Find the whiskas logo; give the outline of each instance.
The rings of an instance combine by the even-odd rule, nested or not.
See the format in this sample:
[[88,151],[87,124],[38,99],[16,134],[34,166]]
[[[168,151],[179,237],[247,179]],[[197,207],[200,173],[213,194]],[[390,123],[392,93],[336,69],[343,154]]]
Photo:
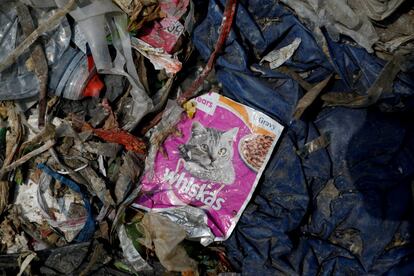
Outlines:
[[194,177],[187,178],[185,172],[182,172],[178,174],[173,171],[165,167],[165,172],[162,181],[167,182],[177,190],[179,194],[185,194],[192,198],[202,202],[213,209],[217,211],[221,209],[223,205],[221,204],[225,202],[224,198],[218,197],[218,192],[210,190],[212,186],[211,184],[203,184],[201,185],[194,182]]

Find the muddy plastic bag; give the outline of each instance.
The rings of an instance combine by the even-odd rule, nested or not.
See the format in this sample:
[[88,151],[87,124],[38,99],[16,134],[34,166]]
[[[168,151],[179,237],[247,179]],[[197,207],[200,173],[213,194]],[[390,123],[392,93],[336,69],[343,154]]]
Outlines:
[[209,93],[191,101],[196,107],[195,116],[191,119],[187,117],[183,118],[176,127],[180,135],[170,135],[164,143],[166,157],[159,152],[155,160],[154,175],[152,179],[147,172],[142,181],[142,195],[135,201],[135,206],[146,210],[161,211],[177,207],[189,205],[203,210],[207,215],[207,223],[218,241],[227,239],[234,228],[240,216],[251,197],[274,147],[280,137],[283,128],[280,124],[269,117],[248,107],[237,103],[216,93]]
[[169,220],[169,219],[157,214],[147,213],[142,220],[141,225],[144,231],[144,238],[138,240],[148,248],[154,248],[155,252],[161,263],[168,271],[196,271],[197,263],[189,257],[184,248],[179,244],[186,238],[186,231],[178,225]]

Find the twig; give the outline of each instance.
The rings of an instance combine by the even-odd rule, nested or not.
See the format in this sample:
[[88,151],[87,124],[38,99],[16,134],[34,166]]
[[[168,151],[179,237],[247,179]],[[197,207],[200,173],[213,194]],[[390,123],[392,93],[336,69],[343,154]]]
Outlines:
[[309,106],[313,103],[322,91],[327,85],[332,77],[331,73],[328,77],[314,86],[299,100],[294,112],[293,117],[294,119],[298,120]]
[[55,145],[55,141],[53,140],[48,140],[44,145],[32,151],[14,162],[7,166],[6,166],[0,170],[0,175],[2,175],[20,166],[32,158],[46,151],[54,145]]
[[[21,140],[23,136],[23,129],[21,124],[21,120],[22,116],[16,112],[16,107],[11,103],[7,103],[8,110],[7,112],[11,130],[10,135],[6,138],[6,152],[5,159],[3,163],[3,168],[8,166],[12,161],[15,157],[17,152],[19,149]],[[4,174],[0,169],[0,180],[3,180]]]
[[225,43],[230,32],[237,4],[237,0],[227,0],[227,2],[223,16],[222,22],[220,28],[221,30],[213,52],[212,53],[207,63],[202,72],[199,76],[192,84],[187,90],[187,91],[180,96],[177,101],[181,106],[185,102],[191,98],[195,96],[195,93],[200,86],[211,71],[215,61],[218,55],[222,49]]
[[[47,90],[48,70],[48,66],[45,54],[40,43],[35,41],[31,55],[32,65],[35,74],[39,81],[39,104],[38,123],[39,129],[45,125],[45,117],[47,102]],[[32,17],[31,16],[29,10],[26,5],[22,4],[17,6],[17,12],[22,29],[25,36],[29,36],[35,29]]]
[[140,133],[141,135],[145,135],[148,131],[160,122],[162,118],[164,112],[162,111],[161,111],[149,122],[141,129]]
[[11,65],[17,61],[18,57],[22,54],[37,40],[40,35],[44,33],[52,26],[56,25],[59,21],[62,18],[74,8],[76,0],[69,0],[66,5],[59,10],[47,20],[43,24],[39,25],[37,29],[30,34],[19,46],[15,48],[13,52],[6,57],[0,64],[0,72],[1,72]]

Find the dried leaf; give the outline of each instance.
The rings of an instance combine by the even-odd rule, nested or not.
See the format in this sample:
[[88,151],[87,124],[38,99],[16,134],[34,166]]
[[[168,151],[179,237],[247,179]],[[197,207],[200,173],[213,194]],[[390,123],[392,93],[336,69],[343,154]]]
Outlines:
[[123,201],[125,196],[129,192],[129,187],[132,183],[136,183],[142,170],[141,162],[137,155],[132,152],[128,152],[123,158],[123,163],[120,169],[119,176],[116,182],[115,189],[116,202],[119,204]]
[[274,50],[269,53],[264,57],[262,59],[259,63],[263,63],[264,61],[268,61],[269,63],[270,69],[274,69],[277,68],[290,59],[298,48],[301,42],[301,38],[295,38],[293,42],[290,44],[286,46],[279,49]]
[[293,116],[295,119],[299,119],[307,108],[313,103],[320,93],[326,86],[330,80],[332,76],[332,74],[331,74],[324,80],[317,84],[302,97],[299,101],[294,112]]

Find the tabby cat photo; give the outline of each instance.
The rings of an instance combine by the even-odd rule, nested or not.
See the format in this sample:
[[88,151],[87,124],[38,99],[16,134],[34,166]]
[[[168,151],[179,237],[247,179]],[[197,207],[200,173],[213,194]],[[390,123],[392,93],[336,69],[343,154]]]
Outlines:
[[191,132],[191,136],[188,142],[179,147],[180,155],[185,161],[184,168],[195,177],[202,179],[227,185],[232,184],[235,180],[235,172],[232,161],[233,157],[233,144],[238,132],[238,128],[233,128],[226,131],[221,131],[214,128],[205,127],[198,122],[193,122]]

